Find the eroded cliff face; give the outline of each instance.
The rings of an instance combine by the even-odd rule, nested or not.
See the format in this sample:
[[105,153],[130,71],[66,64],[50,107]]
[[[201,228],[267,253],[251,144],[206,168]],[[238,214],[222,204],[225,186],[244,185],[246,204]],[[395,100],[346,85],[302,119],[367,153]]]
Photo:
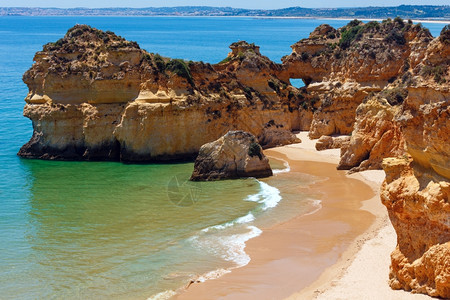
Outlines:
[[396,158],[388,158],[383,161],[383,167],[386,173],[386,179],[381,188],[381,200],[388,210],[390,219],[397,233],[397,246],[391,256],[390,284],[392,288],[427,294],[434,297],[450,298],[450,138],[450,75],[449,55],[450,47],[449,39],[441,38],[446,35],[444,31],[441,37],[435,39],[427,50],[423,60],[414,71],[418,73],[413,82],[408,88],[408,96],[401,106],[401,110],[394,119],[400,130],[405,142],[408,155]]
[[[35,57],[35,64],[24,75],[24,81],[30,89],[23,114],[32,120],[34,131],[32,139],[18,153],[24,157],[59,159],[106,159],[132,161],[146,161],[192,157],[203,144],[214,140],[230,130],[245,130],[255,135],[264,148],[298,141],[289,132],[295,129],[308,130],[311,138],[335,134],[349,134],[353,131],[357,108],[369,95],[379,92],[407,70],[415,68],[424,58],[431,36],[426,29],[397,19],[364,24],[355,20],[343,28],[335,29],[327,25],[321,25],[312,32],[309,38],[294,44],[292,54],[283,58],[283,65],[276,64],[260,53],[259,47],[242,41],[232,44],[230,55],[220,63],[215,65],[165,58],[141,49],[135,42],[129,42],[111,32],[103,32],[81,24],[71,28],[63,38],[54,43],[47,44]],[[352,158],[342,168],[353,168],[368,158],[366,149],[356,158]],[[289,78],[302,78],[307,84],[306,88],[298,89],[289,84]],[[390,153],[387,148],[372,151],[378,162],[367,164],[366,168],[380,167],[380,156],[376,152]]]
[[375,22],[370,22],[366,24],[356,20],[341,28],[335,29],[328,25],[321,25],[313,31],[308,39],[303,39],[292,46],[292,54],[283,58],[284,71],[283,76],[290,78],[302,78],[306,84],[306,104],[300,108],[300,116],[310,117],[310,123],[302,123],[302,129],[310,131],[309,138],[318,138],[323,135],[342,134],[351,134],[356,117],[355,113],[356,109],[369,94],[379,92],[410,68],[414,68],[423,58],[427,47],[432,38],[430,32],[419,25],[413,25],[400,19],[386,20],[381,23]]
[[230,130],[244,130],[253,134],[266,144],[273,142],[273,136],[267,135],[272,127],[289,132],[298,127],[298,104],[301,98],[301,91],[287,84],[280,75],[281,67],[260,54],[257,46],[241,42],[231,45],[232,51],[223,63],[215,65],[165,58],[142,50],[136,43],[127,41],[111,32],[103,32],[85,25],[77,25],[69,30],[65,37],[54,43],[47,44],[35,57],[35,64],[22,77],[30,89],[23,114],[33,121],[33,138],[18,152],[21,157],[52,159],[146,161],[190,158],[196,155],[201,145],[215,140]]
[[[356,111],[356,119],[350,142],[347,146],[341,149],[341,158],[338,168],[356,171],[371,169],[380,169],[383,158],[399,156],[406,153],[406,147],[404,135],[408,133],[408,138],[412,140],[416,133],[410,134],[419,127],[429,128],[426,124],[422,124],[424,120],[416,116],[415,122],[405,123],[405,111],[411,111],[409,106],[414,106],[416,111],[420,105],[432,102],[440,103],[444,106],[448,105],[449,96],[448,71],[450,48],[449,43],[443,39],[444,33],[440,36],[434,39],[422,53],[412,53],[411,60],[421,56],[421,60],[416,63],[414,68],[410,67],[404,73],[378,93],[369,94],[358,107]],[[428,141],[424,140],[418,151],[414,150],[417,146],[408,143],[408,152],[411,153],[415,151],[419,153],[427,147],[422,146]],[[424,136],[433,135],[436,133],[428,131]],[[444,161],[439,161],[438,165],[442,165]],[[445,152],[442,148],[440,152]]]
[[387,88],[381,93],[366,98],[363,103],[359,105],[356,111],[356,120],[353,131],[348,144],[341,148],[341,157],[338,165],[338,169],[350,170],[353,172],[372,169],[381,169],[383,159],[389,157],[395,157],[405,154],[405,144],[399,123],[394,120],[401,112],[401,106],[398,102],[403,100],[407,93],[407,89],[403,88],[395,87],[393,88]]
[[[390,286],[450,299],[450,140],[450,30],[448,26],[435,40],[424,27],[397,19],[364,24],[355,20],[339,30],[322,24],[308,38],[294,44],[292,54],[283,58],[283,65],[276,64],[260,54],[258,46],[244,42],[233,43],[228,58],[215,65],[166,58],[142,50],[136,43],[127,41],[110,32],[103,32],[84,25],[78,25],[68,31],[63,39],[46,45],[35,57],[36,62],[23,78],[29,89],[23,114],[32,120],[34,133],[30,141],[18,152],[23,158],[145,161],[190,158],[196,155],[202,145],[215,140],[231,130],[243,130],[254,135],[263,148],[300,141],[290,133],[294,129],[309,130],[312,138],[335,134],[351,134],[351,138],[323,138],[317,148],[342,147],[339,168],[358,171],[383,167],[386,173],[386,181],[382,184],[381,196],[398,236],[398,246],[392,254]],[[289,85],[289,78],[302,78],[307,85],[300,90]]]

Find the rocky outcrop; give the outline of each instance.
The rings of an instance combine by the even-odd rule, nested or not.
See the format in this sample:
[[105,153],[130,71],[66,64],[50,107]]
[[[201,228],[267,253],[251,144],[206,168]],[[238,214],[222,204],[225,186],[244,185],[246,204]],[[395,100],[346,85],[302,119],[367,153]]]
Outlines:
[[[309,138],[318,138],[324,135],[351,134],[356,116],[355,110],[369,94],[379,92],[391,81],[402,74],[406,68],[415,68],[423,59],[431,36],[425,28],[396,19],[381,23],[353,21],[338,30],[328,25],[321,25],[312,32],[309,38],[292,45],[293,53],[283,59],[283,65],[276,64],[261,54],[258,46],[242,41],[232,44],[230,54],[220,63],[215,65],[165,58],[141,49],[136,43],[127,41],[111,32],[103,32],[84,25],[78,25],[70,29],[64,37],[56,42],[47,44],[35,57],[35,64],[24,75],[23,79],[29,88],[24,115],[32,119],[34,132],[32,139],[18,152],[22,157],[58,159],[104,159],[128,161],[146,161],[191,158],[197,153],[201,145],[214,140],[230,130],[244,130],[256,135],[264,148],[299,141],[288,132],[295,130],[309,130]],[[297,89],[289,84],[289,78],[302,78],[307,84],[306,88]],[[277,125],[277,129],[266,127],[271,122]]]
[[[306,91],[305,100],[300,109],[300,116],[311,116],[311,122],[309,128],[309,138],[316,139],[323,135],[342,134],[351,134],[356,117],[355,113],[356,109],[369,94],[380,92],[389,83],[402,76],[406,70],[416,67],[422,60],[428,45],[432,38],[428,30],[419,25],[396,18],[395,20],[386,20],[381,23],[375,22],[369,22],[365,24],[356,20],[341,28],[335,29],[327,25],[322,25],[312,32],[309,38],[300,41],[292,46],[292,54],[283,58],[284,72],[283,76],[290,78],[302,78],[306,85]],[[303,130],[308,125],[302,125]]]
[[336,137],[328,136],[323,136],[316,142],[315,146],[316,150],[320,151],[330,149],[336,149],[344,147],[348,144],[350,140],[350,136],[340,136]]
[[263,149],[286,145],[296,143],[301,143],[301,140],[293,133],[289,130],[285,129],[282,124],[276,124],[273,120],[264,125],[264,128],[260,136],[258,136],[258,140]]
[[417,75],[408,88],[408,95],[401,107],[401,111],[394,119],[399,125],[407,148],[408,156],[397,158],[388,158],[383,161],[383,167],[386,173],[386,179],[381,188],[381,200],[388,210],[389,216],[397,234],[397,246],[391,256],[390,286],[395,289],[403,289],[417,293],[422,293],[437,297],[450,298],[450,171],[450,84],[450,64],[449,58],[450,45],[445,43],[446,31],[438,37],[430,45],[423,60],[414,71]]
[[[350,142],[342,148],[340,161],[337,168],[343,170],[359,171],[371,169],[381,169],[383,159],[389,157],[395,157],[405,154],[405,146],[403,136],[400,130],[400,125],[395,121],[395,117],[401,112],[401,105],[391,105],[383,92],[378,95],[370,98],[359,106],[356,112],[356,120]],[[408,93],[403,89],[393,88],[395,89],[386,89],[386,94],[390,94],[391,91],[400,97],[405,97],[404,93]]]
[[450,226],[449,222],[450,210],[450,185],[448,178],[430,179],[435,173],[430,173],[404,158],[391,158],[384,161],[383,167],[386,173],[386,180],[382,186],[381,197],[383,204],[387,207],[391,221],[397,233],[397,246],[391,255],[390,286],[394,289],[402,289],[418,293],[428,294],[432,296],[446,298],[450,298]]
[[258,138],[259,142],[264,149],[275,147],[283,146],[285,145],[297,143],[301,143],[301,141],[295,134],[288,130],[280,128],[264,128],[261,137]]
[[228,179],[247,177],[267,177],[272,175],[272,171],[270,167],[268,158],[264,156],[261,146],[257,143],[257,139],[252,134],[242,131],[230,131],[222,137],[215,141],[202,146],[195,161],[193,173],[190,180],[197,181]]
[[[192,180],[207,180],[248,176],[268,176],[272,174],[257,142],[266,148],[300,141],[291,132],[298,129],[309,130],[310,139],[339,134],[351,135],[350,141],[341,142],[329,137],[321,138],[317,148],[341,147],[341,160],[338,168],[358,171],[383,167],[387,175],[380,195],[398,235],[398,245],[392,255],[390,286],[450,299],[449,243],[450,115],[450,28],[446,26],[439,37],[434,39],[424,27],[397,19],[364,24],[356,20],[337,30],[327,25],[318,26],[310,35],[292,46],[292,54],[283,58],[283,65],[276,64],[261,54],[258,46],[242,41],[232,44],[230,54],[217,65],[166,58],[140,49],[136,43],[127,41],[111,32],[103,32],[84,25],[78,25],[70,29],[62,40],[46,45],[35,57],[35,64],[22,77],[29,89],[23,114],[33,122],[33,137],[18,153],[22,157],[51,159],[144,161],[192,158],[200,151]],[[299,90],[289,84],[289,78],[301,78],[307,85]],[[207,145],[231,130],[234,131]]]
[[245,130],[264,140],[266,144],[280,144],[299,141],[287,137],[273,143],[273,134],[267,131],[266,124],[273,123],[287,131],[298,129],[298,106],[303,92],[287,84],[280,74],[282,67],[261,55],[257,46],[242,42],[231,44],[232,53],[221,63],[216,65],[165,58],[141,49],[136,43],[127,41],[111,32],[104,32],[85,25],[77,25],[69,30],[63,39],[48,44],[34,57],[35,63],[22,77],[29,89],[23,114],[33,121],[33,137],[19,152],[21,157],[52,159],[146,161],[194,158],[202,144],[215,140],[230,130]]

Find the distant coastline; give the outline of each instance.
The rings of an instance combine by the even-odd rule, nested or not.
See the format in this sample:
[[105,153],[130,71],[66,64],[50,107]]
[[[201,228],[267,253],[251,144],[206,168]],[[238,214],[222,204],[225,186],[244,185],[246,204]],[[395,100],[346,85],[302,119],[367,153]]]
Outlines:
[[130,8],[123,7],[117,8],[51,8],[29,7],[0,7],[0,16],[137,16],[144,17],[169,16],[210,17],[246,17],[269,18],[291,18],[314,19],[358,19],[379,20],[390,18],[400,17],[404,19],[408,19],[446,23],[450,21],[450,5],[439,6],[425,5],[400,5],[402,6],[384,7],[331,8],[310,8],[294,7],[272,10],[250,9],[245,9],[226,7],[192,6],[166,7]]

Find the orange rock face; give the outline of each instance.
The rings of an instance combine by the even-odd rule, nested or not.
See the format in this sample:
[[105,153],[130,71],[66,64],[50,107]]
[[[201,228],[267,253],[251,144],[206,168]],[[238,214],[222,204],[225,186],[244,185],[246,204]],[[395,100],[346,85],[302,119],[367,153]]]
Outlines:
[[[450,31],[448,27],[435,40],[424,27],[397,19],[363,24],[356,20],[339,29],[324,25],[318,27],[309,37],[294,44],[292,54],[283,58],[283,65],[276,64],[261,54],[257,46],[241,41],[231,45],[231,52],[224,61],[216,65],[175,60],[149,53],[110,32],[103,32],[81,24],[71,28],[63,39],[45,46],[35,57],[36,63],[22,77],[29,89],[23,114],[33,121],[33,137],[20,151],[19,156],[31,158],[140,161],[167,160],[194,157],[202,145],[216,140],[230,130],[243,130],[255,136],[264,148],[299,141],[290,132],[298,129],[309,130],[311,139],[334,134],[351,134],[351,140],[342,144],[339,168],[355,171],[384,167],[386,179],[382,186],[381,197],[398,236],[398,245],[391,257],[390,287],[450,299],[450,65]],[[307,86],[298,90],[289,84],[289,78],[302,78]],[[242,168],[251,172],[258,161],[253,157]],[[334,147],[335,139],[324,138],[319,146]]]
[[415,174],[415,170],[421,168],[405,159],[393,159],[385,159],[383,166],[386,172],[387,177],[381,188],[381,195],[382,203],[387,207],[391,221],[397,233],[398,244],[391,256],[391,263],[390,284],[392,288],[428,294],[434,296],[446,298],[450,298],[450,226],[449,222],[450,210],[450,183],[444,179],[438,179],[430,180],[429,176],[433,173]]
[[[416,69],[418,76],[414,77],[414,82],[408,88],[408,96],[401,106],[401,111],[394,119],[399,126],[404,139],[409,157],[384,159],[383,166],[387,177],[381,188],[381,200],[388,210],[389,216],[398,236],[398,244],[391,256],[390,284],[392,288],[427,294],[434,297],[450,298],[450,151],[450,84],[450,68],[447,54],[450,48],[450,42],[443,39],[442,35],[433,41]],[[435,71],[430,73],[429,68]]]
[[230,131],[219,139],[210,143],[203,145],[200,149],[194,165],[194,170],[191,176],[190,180],[197,181],[206,181],[247,177],[254,177],[258,178],[272,176],[272,172],[268,159],[264,154],[261,147],[257,142],[256,137],[244,131]]
[[142,50],[136,43],[127,41],[110,32],[103,32],[84,25],[77,25],[69,30],[62,40],[45,45],[43,51],[36,53],[35,64],[24,75],[23,80],[30,87],[23,114],[33,121],[34,137],[18,152],[21,157],[52,159],[145,161],[193,158],[202,145],[215,140],[230,130],[244,130],[253,134],[267,145],[274,145],[299,142],[288,133],[275,140],[272,128],[288,132],[298,128],[298,106],[302,92],[286,83],[280,75],[281,67],[260,54],[259,47],[242,42],[231,44],[232,52],[222,64],[214,65],[165,58]]
[[[327,25],[320,25],[308,38],[300,41],[292,46],[292,54],[283,58],[283,76],[290,78],[302,78],[306,84],[306,100],[311,105],[305,105],[300,109],[312,111],[311,123],[309,129],[309,138],[318,138],[323,135],[342,134],[350,134],[353,130],[356,109],[370,93],[379,92],[398,77],[404,74],[405,70],[416,67],[422,60],[428,45],[432,38],[431,34],[425,29],[418,25],[413,25],[400,20],[378,22],[371,22],[364,24],[356,20],[337,30]],[[302,116],[308,113],[301,112]]]
[[357,171],[372,169],[380,169],[383,159],[387,157],[393,157],[405,154],[405,143],[400,129],[400,125],[395,121],[395,117],[400,113],[401,106],[391,106],[386,99],[373,97],[358,107],[356,114],[357,115],[354,130],[351,137],[350,142],[341,149],[341,158],[337,169]]

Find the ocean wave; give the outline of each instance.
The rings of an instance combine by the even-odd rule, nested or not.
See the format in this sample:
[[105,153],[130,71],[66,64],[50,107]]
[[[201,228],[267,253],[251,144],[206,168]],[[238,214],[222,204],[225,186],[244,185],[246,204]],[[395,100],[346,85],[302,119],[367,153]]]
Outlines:
[[[280,202],[282,198],[278,189],[263,182],[257,180],[260,186],[260,189],[258,193],[247,196],[244,200],[249,201],[256,202],[262,204],[259,208],[255,209],[264,211],[269,208],[273,208]],[[229,228],[235,225],[249,223],[255,220],[255,216],[253,212],[249,212],[247,215],[238,218],[223,224],[211,226],[202,230],[204,233],[213,231],[217,231]]]
[[149,300],[166,300],[171,298],[172,297],[177,294],[176,292],[171,290],[167,290],[159,293],[148,298],[146,299]]
[[202,232],[210,232],[214,230],[216,231],[231,227],[237,224],[243,224],[251,222],[255,220],[255,218],[252,212],[249,212],[248,214],[242,217],[236,219],[232,221],[222,224],[211,226],[202,230]]
[[[282,198],[278,189],[258,180],[260,188],[258,193],[247,196],[243,201],[250,201],[260,203],[257,207],[243,216],[222,224],[211,226],[203,229],[196,235],[189,238],[188,241],[200,249],[219,257],[228,262],[232,262],[234,266],[227,268],[220,268],[198,276],[190,282],[203,282],[207,280],[218,278],[236,268],[242,267],[248,264],[252,260],[245,251],[247,241],[260,235],[263,231],[255,226],[247,224],[255,220],[255,213],[264,211],[275,206],[280,202]],[[172,295],[170,290],[148,298],[154,300],[165,299],[165,295]]]
[[[278,174],[283,173],[290,172],[290,166],[288,162],[283,160],[282,160],[285,167],[284,169],[275,169],[273,170],[273,174]],[[276,158],[280,160],[282,159]]]
[[282,198],[278,189],[265,183],[261,181],[258,181],[261,189],[259,193],[251,195],[250,195],[244,200],[248,201],[257,202],[262,204],[264,205],[260,208],[264,211],[270,208],[274,208],[280,202]]
[[250,231],[244,234],[235,234],[227,237],[223,237],[219,239],[220,243],[225,247],[226,253],[221,256],[225,260],[234,262],[237,266],[235,267],[242,267],[246,265],[250,262],[250,258],[245,251],[246,243],[249,240],[258,236],[263,232],[255,226],[249,226],[246,228]]
[[[197,244],[197,246],[220,257],[226,261],[233,262],[236,266],[234,268],[245,266],[250,262],[250,258],[245,251],[246,242],[251,239],[260,235],[263,232],[258,227],[251,225],[236,227],[236,226],[250,223],[255,220],[255,212],[261,212],[274,207],[280,202],[282,198],[278,189],[261,181],[258,181],[260,188],[258,193],[247,196],[244,200],[260,203],[258,207],[243,216],[223,224],[215,225],[201,230],[201,233],[190,238],[190,242]],[[207,278],[212,277],[206,274],[201,276]],[[210,274],[217,274],[217,270]]]
[[216,279],[226,274],[231,272],[231,270],[222,268],[204,274],[196,278],[196,281],[200,282],[204,282],[207,280]]

